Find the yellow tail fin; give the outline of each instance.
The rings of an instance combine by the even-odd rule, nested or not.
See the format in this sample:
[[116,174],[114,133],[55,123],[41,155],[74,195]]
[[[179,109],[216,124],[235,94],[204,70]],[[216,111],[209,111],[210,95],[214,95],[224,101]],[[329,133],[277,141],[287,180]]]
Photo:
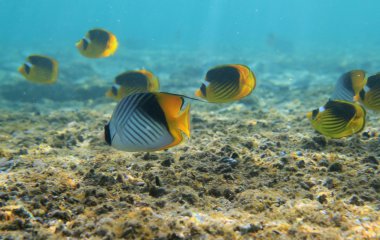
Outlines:
[[179,129],[186,134],[187,137],[190,137],[190,104],[188,104],[183,112],[178,116],[177,121],[177,125],[178,129]]
[[113,34],[109,34],[109,41],[108,41],[106,50],[101,54],[103,57],[107,57],[114,54],[116,51],[118,47],[118,43],[117,39]]

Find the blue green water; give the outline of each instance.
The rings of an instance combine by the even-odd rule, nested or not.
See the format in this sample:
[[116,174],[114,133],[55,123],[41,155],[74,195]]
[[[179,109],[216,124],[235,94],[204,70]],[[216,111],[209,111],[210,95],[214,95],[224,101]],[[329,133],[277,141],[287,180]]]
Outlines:
[[39,0],[34,1],[24,0],[11,1],[7,0],[0,0],[0,7],[0,43],[2,47],[12,46],[21,49],[31,47],[36,44],[71,46],[89,29],[96,27],[108,29],[116,34],[122,44],[129,47],[178,46],[190,49],[207,49],[212,48],[216,50],[226,46],[238,46],[239,52],[248,49],[265,48],[272,37],[280,47],[286,47],[285,42],[290,43],[294,48],[301,47],[311,48],[320,46],[345,47],[372,46],[380,43],[380,34],[377,30],[380,24],[380,20],[378,16],[379,2],[374,0],[361,1],[357,0],[341,1],[304,1],[300,0],[280,1],[261,1],[239,0],[235,1],[219,0],[197,0],[193,1],[181,0],[144,0],[140,1],[120,0],[109,1],[71,0],[61,1]]
[[[378,2],[373,0],[363,1],[304,1],[300,0],[282,1],[217,0],[193,1],[179,0],[107,1],[71,0],[61,1],[39,0],[34,1],[24,0],[12,1],[0,0],[0,48],[2,52],[0,59],[0,85],[6,84],[0,90],[0,96],[8,100],[39,101],[44,98],[56,100],[63,99],[73,99],[104,98],[104,93],[112,84],[115,76],[126,70],[146,68],[159,76],[163,91],[173,91],[192,96],[208,69],[218,64],[235,63],[245,64],[252,68],[258,78],[258,87],[255,95],[260,96],[261,86],[270,86],[264,91],[272,91],[273,81],[283,84],[305,86],[312,82],[321,82],[333,85],[336,79],[344,72],[357,68],[373,73],[378,71],[376,52],[379,50],[380,32],[376,30],[380,24],[377,10],[380,6]],[[43,54],[55,58],[60,64],[59,80],[52,86],[36,85],[26,81],[16,70],[29,54]],[[104,59],[88,59],[80,55],[74,44],[85,35],[87,31],[94,28],[104,28],[115,34],[118,39],[119,47],[115,55]],[[78,97],[71,89],[74,81],[86,94],[86,98]],[[62,85],[68,87],[65,91]]]

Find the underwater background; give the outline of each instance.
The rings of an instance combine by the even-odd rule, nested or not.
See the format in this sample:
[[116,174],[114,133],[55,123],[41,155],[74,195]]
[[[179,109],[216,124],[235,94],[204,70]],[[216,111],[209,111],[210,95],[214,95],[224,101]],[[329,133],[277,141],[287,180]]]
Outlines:
[[[366,127],[361,133],[343,139],[329,139],[314,131],[305,113],[326,104],[340,75],[353,69],[362,69],[371,75],[379,72],[380,31],[379,2],[374,0],[326,1],[273,1],[223,0],[187,1],[183,0],[101,1],[0,0],[0,205],[0,239],[46,238],[131,239],[246,239],[255,238],[376,239],[380,237],[379,114],[368,110]],[[257,86],[250,96],[234,103],[224,104],[192,103],[192,137],[177,147],[153,153],[126,153],[107,146],[102,136],[104,125],[110,118],[116,102],[106,98],[105,93],[114,83],[115,76],[127,70],[148,69],[158,76],[162,91],[193,96],[208,70],[215,65],[238,63],[249,66],[256,76]],[[104,28],[114,33],[120,43],[116,53],[108,58],[91,59],[81,56],[74,45],[92,28]],[[60,70],[57,82],[52,85],[35,84],[24,79],[17,69],[31,53],[52,56],[58,61]]]

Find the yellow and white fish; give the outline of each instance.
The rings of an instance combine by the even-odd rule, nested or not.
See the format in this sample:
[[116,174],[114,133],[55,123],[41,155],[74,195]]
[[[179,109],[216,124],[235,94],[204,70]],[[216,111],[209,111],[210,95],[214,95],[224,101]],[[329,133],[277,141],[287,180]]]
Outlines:
[[325,105],[319,108],[307,113],[307,116],[310,121],[312,125],[317,131],[326,136],[333,138],[340,138],[352,135],[359,132],[363,130],[366,120],[366,111],[360,104],[341,100],[329,100]]
[[55,83],[58,77],[58,62],[50,57],[39,55],[32,55],[26,58],[26,62],[18,68],[18,71],[28,80],[35,83],[48,84]]
[[119,75],[115,78],[115,83],[120,87],[114,86],[106,92],[106,96],[111,98],[115,100],[119,100],[126,96],[130,95],[134,93],[143,92],[159,92],[159,81],[157,77],[151,72],[147,70],[143,69],[142,70],[128,71],[123,73]]
[[220,103],[224,103],[239,100],[247,96],[252,92],[256,85],[256,79],[254,73],[247,66],[239,64],[230,64],[228,65],[224,65],[218,66],[213,68],[208,71],[205,78],[206,82],[202,84],[200,88],[195,93],[196,97],[201,97],[209,102]]
[[137,152],[142,151],[146,152],[162,150],[175,146],[182,142],[184,138],[183,134],[190,138],[190,104],[184,105],[184,96],[167,93],[135,93],[124,98],[118,103],[112,115],[111,119],[105,126],[105,140],[109,145],[121,150],[131,152]]
[[76,47],[83,56],[90,58],[103,58],[112,55],[116,52],[118,46],[118,42],[116,36],[110,32],[106,30],[102,29],[92,29],[86,33],[85,37],[80,40],[76,43]]

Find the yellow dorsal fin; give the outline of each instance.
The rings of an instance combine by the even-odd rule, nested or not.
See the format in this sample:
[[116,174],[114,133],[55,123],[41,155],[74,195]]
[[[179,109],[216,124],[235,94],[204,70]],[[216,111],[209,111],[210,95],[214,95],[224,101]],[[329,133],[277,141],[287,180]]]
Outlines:
[[144,69],[138,70],[147,77],[148,87],[148,91],[152,92],[156,92],[159,91],[160,86],[158,77],[157,77],[151,72],[147,70]]
[[190,115],[189,113],[190,109],[190,105],[187,105],[184,111],[183,111],[177,116],[178,117],[170,122],[169,123],[169,132],[170,130],[172,137],[173,135],[173,142],[166,146],[158,150],[161,150],[169,148],[175,146],[179,144],[183,141],[183,136],[181,132],[182,132],[188,137],[190,137]]
[[169,94],[165,93],[155,93],[158,101],[165,114],[166,119],[167,119],[170,131],[174,134],[174,132],[180,130],[184,133],[190,138],[190,116],[189,112],[190,108],[190,104],[186,106],[185,110],[181,112],[180,111],[184,101],[183,97],[176,95]]
[[184,111],[180,112],[182,106],[184,101],[183,97],[176,95],[165,93],[154,93],[158,102],[164,113],[167,121],[169,130],[173,138],[174,138],[172,143],[164,147],[163,149],[169,148],[177,145],[183,141],[183,137],[181,131],[189,137],[190,137],[190,114],[189,116],[190,105],[187,105]]
[[166,118],[170,121],[176,119],[182,106],[183,102],[184,101],[182,97],[165,93],[155,93],[157,99],[159,103],[165,114]]

